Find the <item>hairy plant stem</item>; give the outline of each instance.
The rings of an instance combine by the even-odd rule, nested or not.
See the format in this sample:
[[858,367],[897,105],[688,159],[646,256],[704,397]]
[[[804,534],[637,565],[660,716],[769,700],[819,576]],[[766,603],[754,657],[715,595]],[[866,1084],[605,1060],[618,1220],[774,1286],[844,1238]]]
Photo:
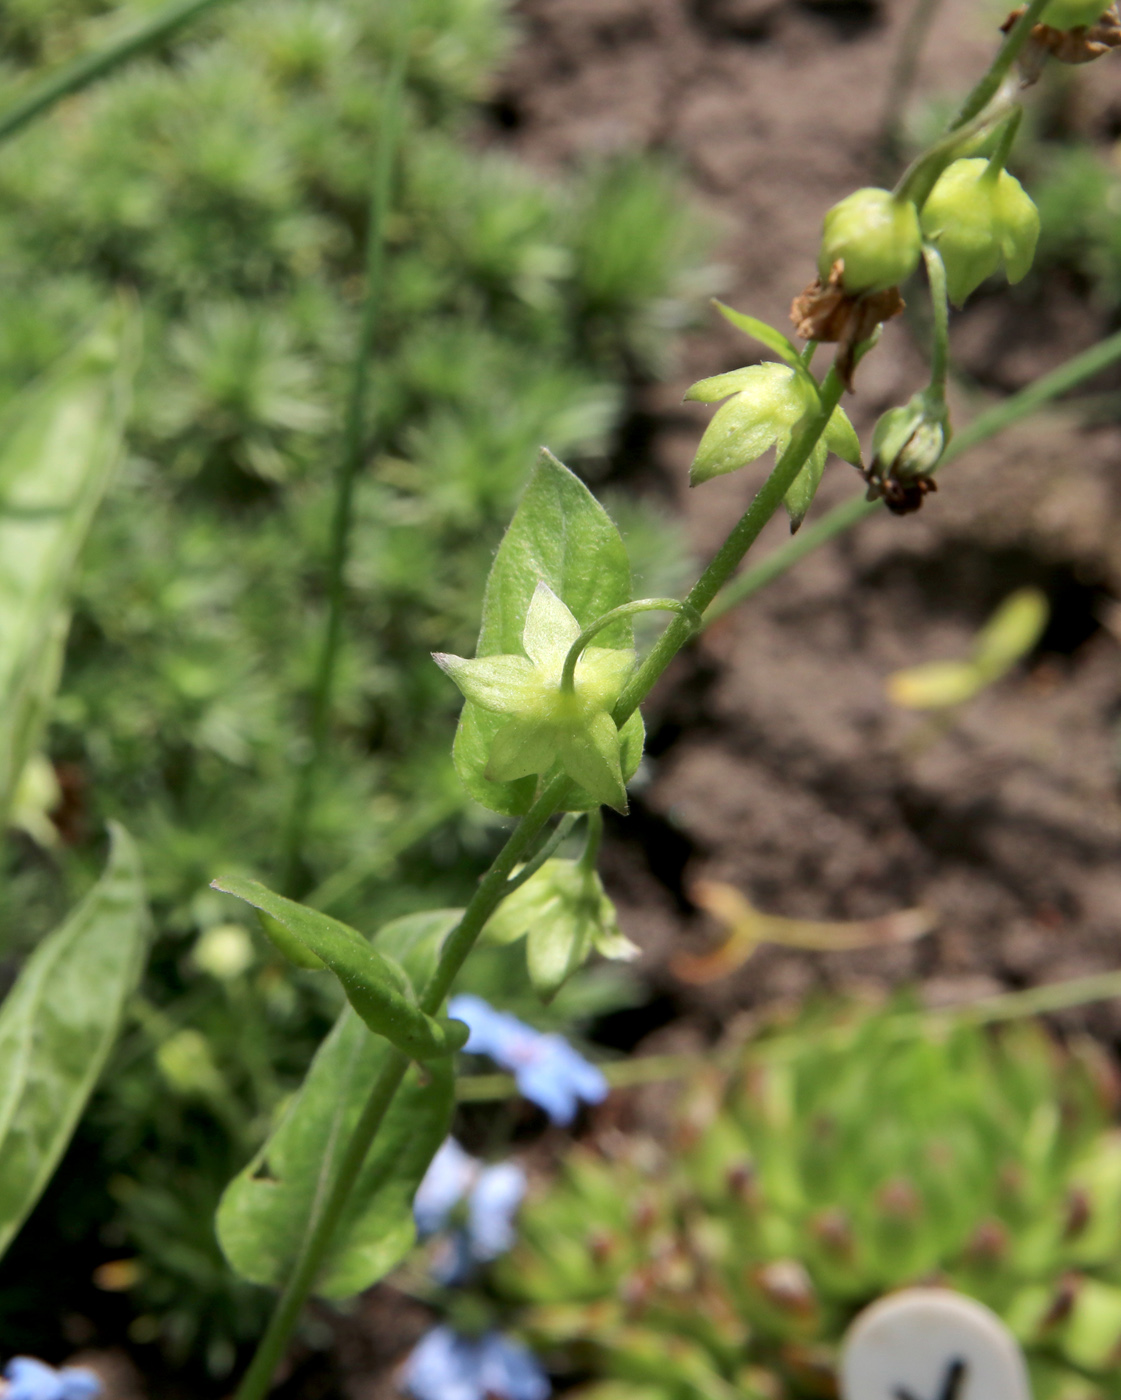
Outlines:
[[346,407],[342,453],[338,466],[327,559],[327,616],[312,690],[308,752],[298,767],[283,842],[281,883],[284,893],[293,896],[302,893],[302,854],[316,792],[317,778],[326,752],[341,638],[346,592],[345,575],[352,524],[355,482],[367,448],[367,404],[374,334],[382,309],[385,279],[386,232],[401,130],[402,106],[410,27],[407,5],[397,19],[397,32],[383,99],[371,184],[366,249],[365,287]]
[[26,95],[0,114],[0,142],[5,141],[65,98],[79,92],[130,60],[151,50],[181,28],[224,0],[177,0],[99,50],[78,57],[34,85]]
[[[1011,426],[1121,358],[1121,331],[1078,355],[1003,402],[979,415],[954,436],[937,464],[939,470],[969,450]],[[809,554],[881,508],[881,501],[868,501],[861,493],[833,508],[818,521],[803,528],[795,537],[731,582],[704,613],[705,627],[788,571]]]
[[560,690],[570,693],[574,690],[574,673],[579,658],[592,639],[601,631],[614,623],[644,612],[657,611],[670,611],[689,616],[693,631],[700,626],[700,615],[692,613],[687,604],[673,598],[640,599],[617,607],[600,617],[582,631],[569,648],[563,665],[560,683]]

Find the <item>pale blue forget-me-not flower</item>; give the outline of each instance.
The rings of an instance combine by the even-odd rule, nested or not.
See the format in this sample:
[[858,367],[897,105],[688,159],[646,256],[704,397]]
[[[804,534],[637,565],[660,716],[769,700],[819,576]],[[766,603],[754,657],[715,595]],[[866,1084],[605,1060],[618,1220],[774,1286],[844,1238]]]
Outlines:
[[464,1048],[467,1052],[485,1055],[513,1074],[519,1090],[525,1097],[542,1108],[554,1123],[565,1125],[573,1120],[580,1102],[599,1103],[607,1096],[608,1084],[601,1071],[578,1054],[564,1038],[556,1034],[539,1032],[508,1013],[497,1011],[480,997],[465,993],[453,997],[448,1004],[448,1015],[466,1023],[471,1034]]
[[413,1209],[419,1234],[428,1236],[446,1227],[457,1206],[466,1202],[466,1226],[455,1229],[432,1267],[438,1281],[448,1285],[460,1281],[475,1263],[491,1261],[510,1248],[515,1240],[514,1217],[526,1190],[526,1174],[514,1161],[488,1166],[464,1151],[454,1138],[448,1137],[434,1157],[415,1195]]
[[489,1396],[502,1400],[546,1400],[551,1393],[551,1385],[541,1365],[530,1351],[519,1343],[492,1331],[476,1339],[460,1336],[449,1327],[442,1325],[429,1330],[406,1360],[400,1375],[401,1385],[417,1400],[486,1400]]
[[95,1400],[102,1393],[102,1383],[94,1372],[83,1367],[66,1367],[56,1369],[32,1357],[16,1356],[10,1360],[4,1370],[7,1384],[0,1389],[1,1400]]

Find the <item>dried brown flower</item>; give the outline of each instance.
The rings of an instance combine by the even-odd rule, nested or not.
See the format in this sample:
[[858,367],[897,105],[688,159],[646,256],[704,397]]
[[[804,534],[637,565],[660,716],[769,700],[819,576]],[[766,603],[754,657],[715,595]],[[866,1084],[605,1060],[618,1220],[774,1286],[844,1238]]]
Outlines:
[[843,287],[844,261],[839,259],[833,263],[826,283],[819,277],[793,301],[790,316],[799,337],[808,340],[840,343],[836,367],[847,388],[851,393],[856,348],[873,335],[878,325],[904,310],[904,303],[897,286],[869,293],[849,294]]
[[[1121,47],[1121,16],[1114,4],[1104,11],[1094,24],[1062,30],[1045,24],[1033,25],[1028,42],[1020,58],[1020,65],[1026,83],[1036,82],[1048,55],[1066,64],[1083,64],[1100,57],[1114,48]],[[1022,6],[1011,12],[1001,27],[1003,33],[1009,32],[1026,7]]]

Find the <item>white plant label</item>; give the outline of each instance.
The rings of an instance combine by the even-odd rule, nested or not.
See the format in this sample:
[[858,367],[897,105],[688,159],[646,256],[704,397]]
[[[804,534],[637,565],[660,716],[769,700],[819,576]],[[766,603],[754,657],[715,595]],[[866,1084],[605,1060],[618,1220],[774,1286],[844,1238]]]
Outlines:
[[841,1358],[841,1389],[843,1400],[1032,1400],[1021,1349],[1003,1322],[985,1306],[951,1290],[915,1287],[882,1298],[859,1315],[847,1335]]

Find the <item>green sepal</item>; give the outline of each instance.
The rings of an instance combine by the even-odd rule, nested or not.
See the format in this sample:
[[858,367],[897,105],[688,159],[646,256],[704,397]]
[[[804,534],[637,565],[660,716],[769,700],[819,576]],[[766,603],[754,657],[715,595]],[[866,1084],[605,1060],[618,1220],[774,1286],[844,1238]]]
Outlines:
[[[566,604],[581,628],[631,599],[630,569],[625,547],[614,523],[580,480],[548,452],[543,450],[527,488],[496,555],[487,584],[476,658],[523,655],[523,634],[531,602],[541,582]],[[509,782],[486,777],[496,736],[509,718],[468,701],[462,710],[452,751],[456,770],[471,795],[484,806],[506,815],[521,815],[532,805],[539,781],[535,773]],[[634,775],[642,755],[644,727],[637,711],[619,731],[620,771],[624,782]],[[596,644],[601,648],[630,649],[634,639],[629,621],[622,620],[597,635]],[[583,810],[598,804],[595,798],[574,787],[567,804],[568,810]]]
[[790,521],[791,533],[796,533],[800,527],[820,486],[826,463],[827,449],[824,441],[819,441],[785,495],[784,502]]
[[717,299],[713,299],[713,303],[722,316],[731,324],[752,338],[765,345],[789,365],[800,366],[802,362],[800,353],[793,343],[781,332],[763,321],[731,308]]
[[1044,10],[1041,19],[1042,23],[1063,30],[1093,25],[1101,16],[1107,7],[1102,5],[1101,0],[1051,0]]
[[582,869],[581,862],[555,857],[545,862],[540,870],[504,900],[485,927],[483,937],[493,944],[509,944],[527,936],[526,960],[531,980],[540,997],[548,1001],[584,962],[593,950],[610,959],[628,960],[638,956],[640,950],[621,933],[613,905],[595,871]]
[[337,977],[349,1001],[370,1030],[386,1038],[406,1054],[423,1061],[451,1054],[466,1042],[469,1032],[462,1022],[429,1016],[418,1007],[414,988],[402,966],[376,949],[357,931],[327,915],[275,893],[256,880],[231,875],[212,881],[212,887],[249,903],[283,925],[291,935],[320,959]]
[[989,161],[979,157],[955,160],[939,178],[923,208],[921,219],[923,233],[936,245],[945,265],[949,300],[960,307],[977,286],[1004,264],[1009,282],[1021,280],[1032,264],[1040,227],[1038,211],[1018,181],[1006,171],[992,172]]

